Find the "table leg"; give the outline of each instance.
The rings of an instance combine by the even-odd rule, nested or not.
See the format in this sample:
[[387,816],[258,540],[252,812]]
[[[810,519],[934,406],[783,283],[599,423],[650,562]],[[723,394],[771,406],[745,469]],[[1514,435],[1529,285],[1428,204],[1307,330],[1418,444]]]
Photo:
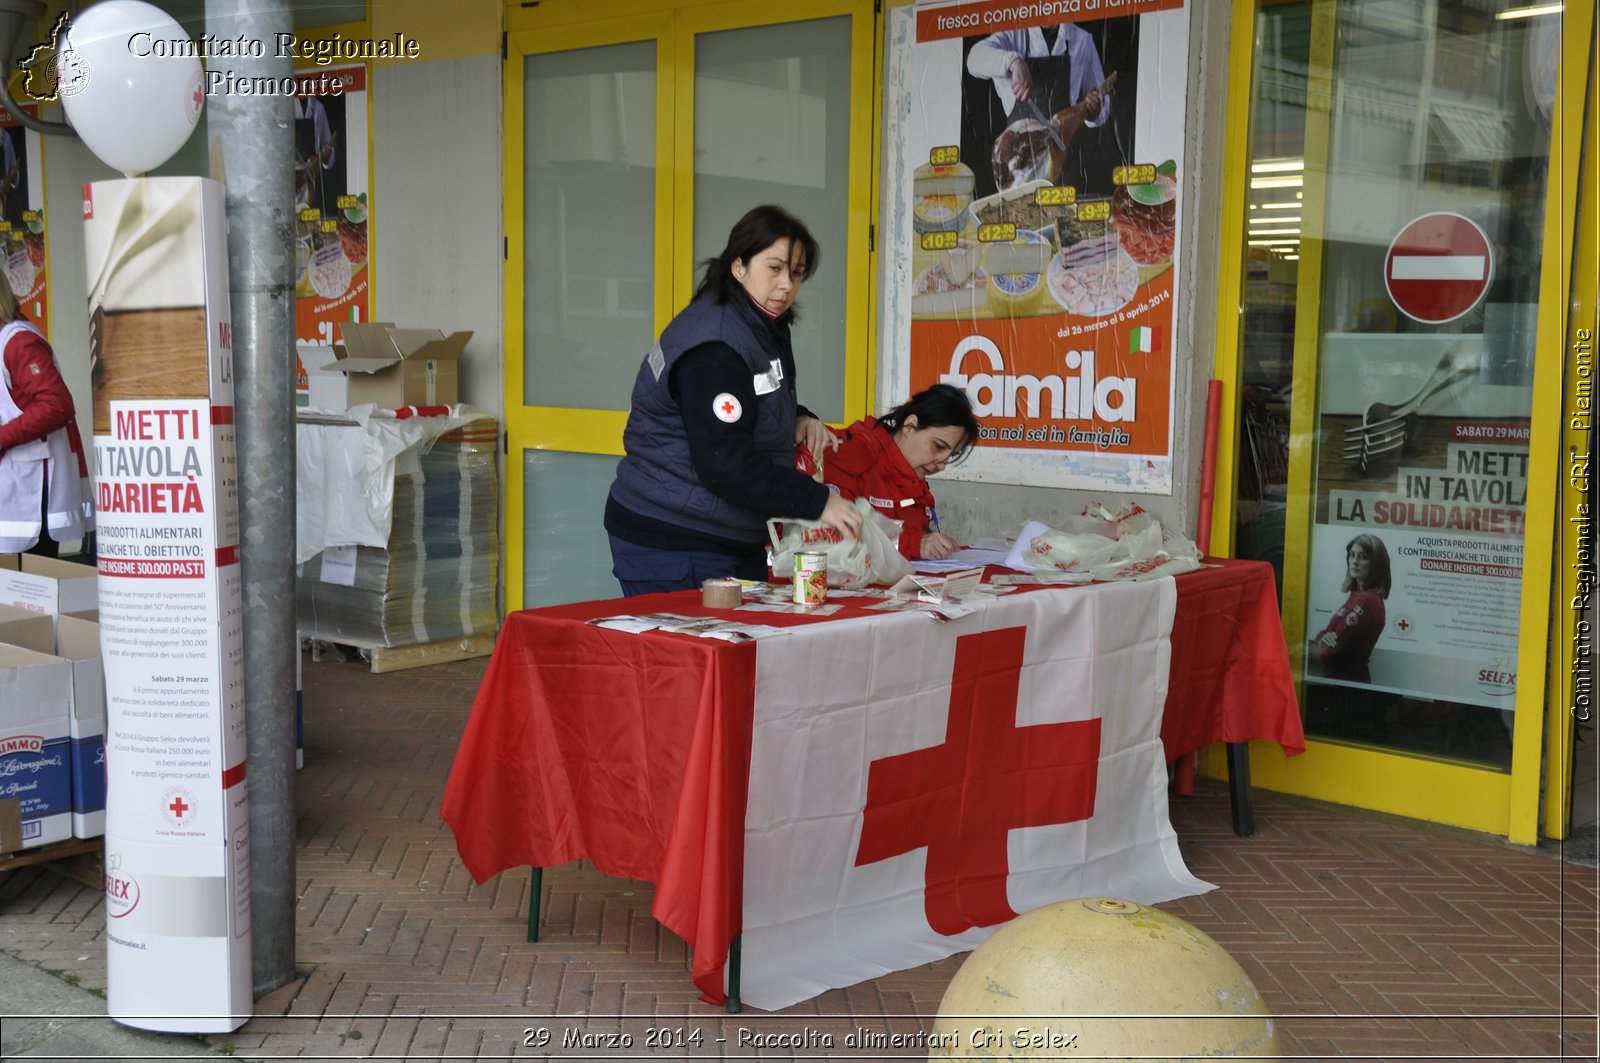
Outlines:
[[729,947],[728,960],[728,990],[726,996],[726,1009],[729,1014],[736,1014],[742,1011],[742,1005],[740,999],[740,967],[742,935],[733,937]]
[[538,867],[531,868],[530,895],[527,940],[535,944],[539,939],[539,919],[541,903],[542,883],[542,868]]
[[1174,776],[1172,786],[1173,792],[1180,796],[1192,796],[1194,792],[1194,784],[1196,773],[1196,753],[1185,753],[1174,762]]
[[1228,780],[1234,834],[1246,838],[1254,833],[1248,742],[1242,743],[1227,743]]

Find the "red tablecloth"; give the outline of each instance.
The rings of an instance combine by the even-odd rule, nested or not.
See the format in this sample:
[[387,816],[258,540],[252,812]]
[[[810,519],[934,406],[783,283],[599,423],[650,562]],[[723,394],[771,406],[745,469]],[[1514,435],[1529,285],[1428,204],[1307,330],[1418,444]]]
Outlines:
[[[464,733],[443,801],[442,815],[455,832],[461,860],[479,883],[512,866],[555,866],[587,856],[603,872],[656,883],[655,918],[694,946],[693,976],[709,1001],[721,1001],[725,955],[741,924],[744,812],[747,794],[756,647],[674,634],[618,632],[583,623],[596,617],[657,612],[721,616],[775,625],[827,623],[864,614],[862,599],[838,599],[846,607],[830,618],[782,614],[739,614],[702,608],[697,591],[573,604],[512,613],[502,630]],[[1271,739],[1291,755],[1304,751],[1304,740],[1277,609],[1272,570],[1265,562],[1228,561],[1178,577],[1169,686],[1161,735],[1168,761],[1214,742]],[[1094,593],[1092,586],[1029,590],[1054,594]]]

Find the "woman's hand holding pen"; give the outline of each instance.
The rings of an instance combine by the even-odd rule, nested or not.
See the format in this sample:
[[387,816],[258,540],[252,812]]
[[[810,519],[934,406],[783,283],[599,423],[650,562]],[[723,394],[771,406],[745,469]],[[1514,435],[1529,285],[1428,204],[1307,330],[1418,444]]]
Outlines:
[[958,550],[958,546],[953,539],[937,531],[931,531],[922,538],[921,551],[923,560],[945,560]]
[[930,520],[928,533],[923,536],[920,552],[923,560],[945,560],[958,550],[958,545],[953,539],[940,532],[937,511],[930,507],[929,516]]

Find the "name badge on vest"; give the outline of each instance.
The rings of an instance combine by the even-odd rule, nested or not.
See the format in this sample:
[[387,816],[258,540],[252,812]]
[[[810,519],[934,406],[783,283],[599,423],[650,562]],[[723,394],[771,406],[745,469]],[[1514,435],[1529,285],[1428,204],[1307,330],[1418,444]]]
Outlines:
[[753,386],[756,396],[768,394],[778,390],[783,379],[783,372],[781,361],[774,358],[770,363],[769,368],[765,373],[753,375]]

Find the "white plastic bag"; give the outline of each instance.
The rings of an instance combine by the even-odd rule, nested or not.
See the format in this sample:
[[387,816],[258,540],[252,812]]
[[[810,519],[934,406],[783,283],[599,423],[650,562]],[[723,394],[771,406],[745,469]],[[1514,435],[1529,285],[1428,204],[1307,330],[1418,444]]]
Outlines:
[[1112,559],[1119,546],[1118,541],[1095,533],[1075,534],[1051,529],[1035,537],[1022,552],[1022,559],[1029,568],[1069,572],[1088,571]]
[[772,544],[771,565],[774,575],[780,578],[791,577],[794,570],[794,555],[798,552],[821,552],[826,554],[828,585],[852,590],[875,584],[887,585],[895,583],[914,569],[895,547],[902,525],[881,515],[862,498],[853,503],[862,518],[862,532],[858,538],[851,539],[817,521],[790,519],[767,521]]

